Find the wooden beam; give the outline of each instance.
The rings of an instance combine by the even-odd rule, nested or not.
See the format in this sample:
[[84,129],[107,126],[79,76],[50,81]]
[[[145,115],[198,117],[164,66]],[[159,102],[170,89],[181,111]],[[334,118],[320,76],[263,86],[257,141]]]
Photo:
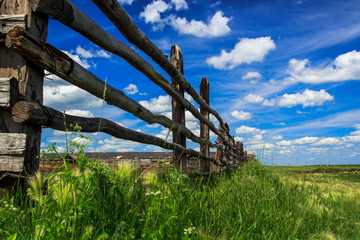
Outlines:
[[[15,97],[11,92],[10,103],[25,99],[31,101],[36,101],[42,104],[43,94],[43,84],[44,70],[34,65],[18,54],[6,48],[4,44],[0,44],[0,78],[15,78],[18,92]],[[32,12],[28,0],[0,0],[1,27],[1,35],[15,26],[23,27],[33,35],[43,40],[46,40],[47,34],[47,30],[48,16]],[[26,134],[27,147],[24,158],[24,172],[28,174],[32,174],[36,172],[39,166],[40,145],[41,135],[41,127],[27,124],[20,124],[13,121],[9,109],[0,108],[0,133],[22,133]]]
[[[67,26],[78,32],[88,39],[102,48],[122,58],[135,68],[144,74],[149,79],[164,90],[169,95],[176,99],[176,101],[189,111],[198,119],[208,125],[213,132],[221,137],[222,137],[225,142],[225,135],[216,129],[213,123],[202,116],[198,110],[175,89],[172,86],[168,80],[159,73],[133,49],[107,32],[88,16],[79,9],[68,0],[30,0],[33,11],[48,14],[55,18]],[[112,1],[115,7],[116,1]]]
[[92,0],[99,8],[109,19],[125,37],[130,42],[136,46],[149,56],[155,62],[160,66],[173,78],[177,81],[180,86],[190,94],[197,103],[205,109],[216,117],[223,126],[224,123],[222,119],[215,109],[211,108],[197,92],[185,78],[183,74],[170,62],[165,54],[150,40],[146,36],[136,25],[135,23],[119,3],[119,2],[111,0]]
[[171,150],[176,149],[182,152],[184,156],[187,155],[202,158],[213,162],[216,160],[191,149],[187,149],[180,145],[168,142],[160,138],[149,135],[123,127],[107,119],[101,118],[90,118],[74,116],[65,114],[65,119],[63,113],[52,108],[38,104],[40,103],[33,102],[19,101],[12,109],[13,120],[20,123],[25,123],[39,125],[45,125],[48,127],[61,131],[65,131],[65,126],[69,129],[71,124],[74,125],[78,124],[81,128],[81,132],[101,132],[106,133],[117,138],[158,146],[165,149]]
[[[174,98],[172,98],[172,120],[180,124],[181,126],[186,127],[185,114],[185,110],[183,106]],[[171,62],[182,74],[184,73],[183,60],[183,55],[180,48],[176,45],[173,45],[171,49]],[[180,172],[185,173],[187,172],[187,159],[185,155],[180,151],[174,149],[173,155],[174,161],[176,166]],[[180,132],[173,131],[173,142],[182,146],[186,149],[186,136]],[[184,98],[184,91],[176,80],[172,77],[172,85]]]
[[[68,55],[46,43],[45,43],[34,37],[21,28],[15,28],[6,35],[6,46],[30,60],[35,64],[55,74],[61,78],[98,97],[99,98],[103,98],[103,92],[105,88],[105,82],[72,60]],[[174,122],[165,116],[151,112],[140,104],[127,96],[121,91],[109,85],[106,85],[106,97],[105,101],[110,105],[116,106],[151,124],[156,123],[160,124],[169,129],[182,132],[185,136],[195,142],[208,144],[213,147],[219,147],[219,145],[203,140],[199,137],[195,136],[190,130],[178,123]]]
[[12,77],[13,78],[0,78],[0,107],[3,108],[10,108],[14,105],[17,100],[19,94],[18,91],[17,81],[16,79]]
[[2,34],[6,34],[12,29],[15,27],[21,27],[25,29],[26,29],[27,15],[25,14],[22,14],[18,15],[0,15],[0,31]]
[[26,135],[19,133],[0,133],[0,172],[23,172],[23,166],[26,148]]
[[[209,103],[209,83],[208,79],[205,77],[203,77],[200,86],[200,95],[208,105]],[[200,137],[203,139],[209,140],[210,139],[209,132],[209,127],[201,122],[200,123]],[[209,173],[210,171],[210,162],[204,160],[200,160],[200,168],[203,173]],[[208,145],[204,144],[200,144],[200,149],[202,153],[206,156],[210,156],[210,150]],[[200,112],[205,118],[209,119],[209,111],[205,108],[202,106],[200,106]]]

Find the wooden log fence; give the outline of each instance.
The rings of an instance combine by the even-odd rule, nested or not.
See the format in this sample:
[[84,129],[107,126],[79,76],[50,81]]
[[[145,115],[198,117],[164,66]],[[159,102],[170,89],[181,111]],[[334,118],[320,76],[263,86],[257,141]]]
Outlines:
[[[1,55],[0,68],[0,104],[1,122],[6,124],[1,125],[0,132],[13,140],[9,141],[18,143],[21,153],[12,151],[8,152],[1,150],[10,147],[0,140],[0,172],[25,172],[32,174],[38,167],[38,158],[33,155],[39,152],[41,125],[60,130],[71,124],[78,124],[84,132],[103,132],[118,138],[154,145],[166,149],[173,150],[177,168],[183,172],[187,171],[187,157],[196,157],[200,159],[200,167],[202,172],[209,173],[211,164],[224,167],[243,162],[246,158],[242,143],[235,143],[234,137],[230,136],[230,129],[217,112],[209,106],[209,82],[207,78],[202,79],[199,94],[184,77],[182,54],[180,48],[175,45],[171,48],[171,60],[137,28],[134,22],[117,1],[109,0],[92,0],[105,14],[128,40],[149,56],[168,73],[172,80],[172,84],[130,47],[108,33],[89,17],[68,0],[18,0],[24,3],[26,11],[16,11],[17,5],[11,5],[12,0],[5,0],[0,3],[0,22],[2,27],[0,33],[0,50],[13,58],[20,59],[23,66],[36,66],[36,78],[25,89],[22,85],[25,79],[16,79],[14,74],[6,74],[10,66]],[[121,91],[107,84],[96,76],[72,60],[68,55],[46,43],[47,20],[45,15],[49,15],[76,31],[100,47],[122,58],[161,88],[172,97],[173,113],[172,120],[161,114],[153,113],[134,100],[128,97]],[[103,98],[104,89],[106,89],[106,96],[104,100],[110,105],[116,106],[151,124],[157,123],[173,131],[173,142],[168,142],[162,139],[125,128],[107,119],[101,118],[88,118],[73,116],[65,114],[65,126],[63,113],[42,104],[43,69],[86,91],[99,98]],[[192,113],[200,122],[200,138],[192,132],[185,125],[185,109]],[[200,152],[186,148],[186,138],[200,144]],[[188,92],[200,106],[200,111],[184,98],[184,90]],[[42,29],[32,30],[32,25],[28,25],[35,20],[41,19]],[[209,138],[209,128],[218,136],[217,142],[213,143]],[[219,122],[218,130],[209,119],[209,114],[213,114]],[[210,147],[217,149],[215,159],[210,158]],[[16,9],[9,12],[8,8]],[[29,91],[36,94],[28,95]],[[35,139],[35,144],[30,142]]]

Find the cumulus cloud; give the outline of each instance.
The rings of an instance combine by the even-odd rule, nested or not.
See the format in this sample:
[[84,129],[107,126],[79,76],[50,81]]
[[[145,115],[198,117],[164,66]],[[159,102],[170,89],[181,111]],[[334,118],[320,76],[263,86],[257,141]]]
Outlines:
[[283,137],[280,135],[276,136],[273,136],[272,139],[275,140],[281,140]]
[[243,142],[245,139],[242,137],[235,137],[235,139],[234,137],[235,141],[239,142]]
[[243,78],[241,79],[246,80],[250,80],[250,83],[254,84],[263,77],[262,76],[259,72],[249,72],[241,77]]
[[294,144],[300,145],[316,143],[315,142],[320,138],[316,137],[303,137],[303,138],[292,140],[283,140],[276,143],[277,145],[282,146],[290,146]]
[[231,31],[230,27],[228,26],[228,22],[232,19],[227,17],[223,16],[223,12],[217,11],[207,24],[202,21],[194,20],[189,21],[185,18],[177,17],[173,15],[169,16],[168,20],[170,25],[177,31],[181,34],[192,35],[199,37],[210,37],[210,38],[223,36],[227,34]]
[[270,106],[283,107],[290,108],[298,105],[302,105],[304,109],[305,107],[322,106],[326,102],[331,101],[335,98],[324,90],[316,91],[306,89],[303,93],[289,94],[285,94],[281,96],[275,98],[269,99],[265,99],[258,95],[250,94],[245,97],[244,100],[250,103],[255,104],[260,104],[264,106]]
[[270,149],[275,147],[275,145],[270,143],[262,143],[264,144],[259,144],[251,145],[247,148],[254,150],[260,150],[264,148],[266,149]]
[[137,86],[133,84],[130,84],[123,89],[123,90],[126,94],[131,95],[135,94],[139,91],[138,90]]
[[351,136],[348,136],[342,137],[342,140],[345,142],[347,142],[360,143],[360,135],[355,135]]
[[249,94],[243,99],[246,101],[253,104],[261,104],[263,103],[265,99],[262,97],[258,95],[254,94]]
[[190,8],[185,0],[172,0],[168,3],[162,0],[156,0],[149,4],[145,7],[143,12],[140,13],[140,18],[144,19],[145,23],[149,23],[153,25],[153,31],[161,30],[167,25],[168,25],[175,29],[178,33],[182,34],[191,35],[199,37],[207,37],[211,38],[216,37],[223,36],[229,33],[231,30],[227,23],[231,20],[231,18],[225,17],[221,11],[216,12],[209,20],[207,23],[195,19],[189,20],[184,17],[179,17],[173,14],[166,16],[162,16],[166,12],[172,10],[178,11]]
[[325,138],[321,139],[313,144],[313,145],[317,146],[328,145],[335,145],[340,143],[341,141],[339,139],[332,137],[327,137],[329,138]]
[[355,50],[350,52],[340,55],[331,63],[325,67],[311,67],[308,59],[303,60],[291,59],[289,62],[289,66],[287,72],[290,76],[285,79],[285,83],[290,83],[290,84],[299,82],[313,84],[319,84],[329,82],[338,82],[350,80],[360,80],[360,53]]
[[188,5],[186,1],[184,0],[171,0],[171,3],[175,5],[175,10],[178,11],[184,9],[188,9]]
[[87,117],[89,118],[94,117],[93,113],[91,111],[87,110],[69,109],[71,110],[66,110],[65,112],[70,115],[82,117]]
[[156,0],[149,4],[145,7],[143,12],[140,13],[140,18],[144,19],[146,23],[160,23],[164,21],[163,19],[162,19],[160,14],[170,9],[171,9],[171,5],[170,5],[165,2],[161,0]]
[[231,116],[238,120],[249,120],[253,117],[252,116],[249,112],[239,111],[236,110],[231,112]]
[[44,105],[56,108],[81,108],[98,107],[102,106],[102,100],[79,88],[73,85],[68,85],[48,86],[44,85]]
[[112,137],[104,140],[100,140],[98,143],[100,147],[99,146],[99,151],[106,152],[114,151],[117,152],[130,152],[135,151],[135,148],[142,145],[141,144],[141,143],[134,142],[126,140],[119,139],[114,137]]
[[140,101],[139,103],[151,111],[156,112],[163,112],[172,111],[171,98],[169,95],[162,95],[157,98],[152,98],[148,101]]
[[270,50],[275,50],[276,46],[273,40],[269,37],[260,37],[258,38],[252,38],[254,39],[245,38],[241,39],[235,46],[234,49],[229,52],[222,50],[220,55],[212,57],[206,59],[206,63],[217,69],[226,70],[230,70],[242,64],[249,64],[253,62],[262,62],[267,54],[268,54]]
[[238,134],[263,134],[267,131],[264,130],[261,130],[257,128],[245,126],[244,125],[240,127],[235,129],[237,135]]

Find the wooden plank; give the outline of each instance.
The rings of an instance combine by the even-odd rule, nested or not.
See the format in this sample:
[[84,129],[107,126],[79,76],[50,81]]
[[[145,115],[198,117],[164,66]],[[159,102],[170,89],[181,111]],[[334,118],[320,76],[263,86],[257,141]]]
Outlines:
[[[172,120],[180,124],[181,126],[186,127],[185,114],[185,110],[183,106],[174,98],[172,98]],[[184,73],[183,60],[183,55],[180,48],[176,45],[173,45],[171,49],[171,62],[182,74]],[[174,149],[173,155],[174,161],[177,168],[183,173],[187,173],[187,159],[185,155],[180,151]],[[186,149],[186,136],[180,132],[176,131],[173,131],[173,142],[182,146]],[[172,86],[184,97],[184,91],[179,84],[174,78],[171,78],[172,82]]]
[[[208,79],[205,77],[203,77],[200,86],[200,95],[208,105],[209,103],[209,83]],[[209,140],[210,139],[209,132],[209,127],[205,124],[200,122],[200,137],[204,139]],[[203,173],[209,173],[210,171],[210,162],[209,162],[205,160],[200,160],[200,169],[201,169]],[[210,156],[210,151],[209,146],[204,144],[200,144],[200,149],[202,153],[206,156]],[[205,118],[209,119],[209,112],[205,107],[201,106],[200,107],[200,112]]]
[[38,104],[40,103],[33,102],[19,101],[12,109],[12,114],[15,122],[45,125],[55,130],[65,131],[64,121],[68,129],[72,125],[79,125],[81,128],[81,132],[101,132],[106,133],[117,138],[134,141],[136,142],[158,146],[162,148],[171,150],[176,149],[186,155],[203,158],[209,161],[214,161],[216,160],[191,149],[187,149],[180,145],[168,142],[160,138],[149,135],[123,127],[107,119],[101,118],[88,118],[69,115],[65,113],[65,120],[63,113],[52,108]]
[[15,27],[21,27],[25,29],[26,29],[27,14],[21,14],[19,15],[0,15],[0,31],[2,34],[6,34],[12,29]]
[[26,148],[26,135],[17,133],[0,133],[0,171],[5,172],[9,171],[12,172],[23,172],[23,167],[24,159]]
[[[43,95],[43,84],[44,70],[29,62],[23,57],[8,49],[2,44],[0,44],[0,78],[11,78],[13,77],[17,79],[16,85],[19,93],[13,100],[16,102],[21,99],[26,99],[30,101],[36,101],[42,103]],[[0,14],[12,17],[3,17],[7,21],[6,26],[2,28],[6,30],[17,25],[23,27],[35,36],[46,41],[47,33],[47,28],[48,18],[45,14],[34,13],[30,8],[28,0],[0,0]],[[12,120],[12,116],[8,109],[0,108],[0,133],[23,133],[27,135],[27,149],[24,158],[24,172],[31,174],[36,172],[39,166],[40,145],[41,135],[41,126],[17,123]]]
[[0,107],[3,108],[10,108],[15,104],[18,94],[17,84],[17,80],[14,78],[0,78]]
[[[48,14],[55,18],[67,26],[78,32],[88,39],[102,48],[122,58],[139,71],[143,73],[147,78],[160,87],[169,95],[176,99],[176,101],[189,111],[198,119],[208,125],[213,132],[221,137],[226,141],[224,135],[215,127],[213,123],[200,114],[197,108],[195,107],[187,100],[175,89],[172,86],[167,79],[157,72],[153,66],[146,61],[132,48],[111,35],[102,28],[88,16],[79,9],[68,0],[33,0],[30,1],[33,11]],[[116,2],[112,1],[115,7]]]
[[[103,92],[105,88],[105,82],[72,60],[68,55],[46,43],[32,36],[27,32],[20,28],[15,28],[6,35],[6,46],[30,60],[35,64],[53,73],[63,79],[71,83],[100,98],[103,98]],[[199,137],[195,136],[190,130],[178,123],[174,122],[165,116],[151,112],[140,104],[127,96],[121,91],[107,84],[106,87],[106,97],[105,101],[110,105],[116,106],[151,124],[152,123],[157,123],[175,131],[180,131],[188,138],[195,142],[208,144],[212,147],[219,147],[219,145],[203,140]]]

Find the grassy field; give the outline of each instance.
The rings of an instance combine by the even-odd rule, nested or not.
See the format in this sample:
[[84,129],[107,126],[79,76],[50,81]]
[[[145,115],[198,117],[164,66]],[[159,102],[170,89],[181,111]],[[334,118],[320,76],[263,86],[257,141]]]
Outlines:
[[28,189],[9,192],[0,201],[0,239],[360,239],[360,175],[360,166],[270,167],[266,167],[256,163],[249,163],[239,169],[207,177],[193,177],[180,174],[173,170],[160,174],[153,172],[140,173],[125,163],[113,169],[91,160],[82,159],[77,169],[71,169],[65,166],[58,171],[45,176],[38,175],[30,180]]

